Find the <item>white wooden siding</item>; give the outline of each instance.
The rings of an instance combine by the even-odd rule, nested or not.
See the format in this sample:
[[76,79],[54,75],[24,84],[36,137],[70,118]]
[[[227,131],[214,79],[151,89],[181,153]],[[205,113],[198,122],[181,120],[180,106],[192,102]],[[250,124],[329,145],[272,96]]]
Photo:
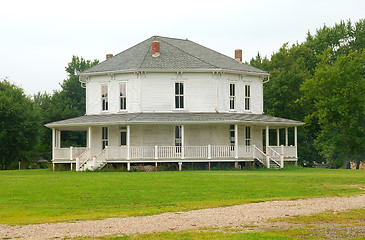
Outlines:
[[[240,77],[234,74],[224,74],[216,76],[211,73],[184,73],[180,76],[174,73],[147,73],[141,76],[133,74],[119,74],[112,77],[108,75],[102,76],[92,76],[86,84],[86,114],[106,114],[101,112],[101,84],[108,84],[109,88],[109,94],[108,98],[109,104],[109,109],[107,113],[120,113],[119,84],[122,81],[127,83],[127,111],[122,112],[172,112],[176,111],[197,112],[230,112],[229,105],[229,84],[233,82],[236,84],[235,110],[239,113],[251,113],[262,114],[263,110],[263,90],[262,81],[259,77],[253,76],[248,76]],[[184,82],[184,110],[176,110],[174,99],[174,82],[179,81]],[[246,84],[251,85],[250,111],[244,111],[244,88]]]

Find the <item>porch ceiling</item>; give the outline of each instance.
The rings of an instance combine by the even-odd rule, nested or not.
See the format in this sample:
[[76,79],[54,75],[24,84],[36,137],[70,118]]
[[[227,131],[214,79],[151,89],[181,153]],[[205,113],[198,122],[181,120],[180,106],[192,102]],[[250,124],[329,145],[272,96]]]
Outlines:
[[121,125],[126,124],[203,124],[236,124],[259,125],[268,125],[272,127],[287,127],[304,125],[303,122],[282,118],[275,117],[259,114],[226,113],[196,113],[181,112],[177,113],[134,113],[112,114],[88,115],[45,124],[45,126],[51,128],[59,128],[73,130],[84,130],[89,126]]

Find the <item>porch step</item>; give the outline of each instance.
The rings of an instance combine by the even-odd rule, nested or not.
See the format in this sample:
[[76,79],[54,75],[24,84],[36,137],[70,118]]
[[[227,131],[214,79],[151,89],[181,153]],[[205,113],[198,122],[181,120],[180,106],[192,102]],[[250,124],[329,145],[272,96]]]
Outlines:
[[270,168],[275,169],[280,169],[280,165],[279,167],[276,163],[270,163]]

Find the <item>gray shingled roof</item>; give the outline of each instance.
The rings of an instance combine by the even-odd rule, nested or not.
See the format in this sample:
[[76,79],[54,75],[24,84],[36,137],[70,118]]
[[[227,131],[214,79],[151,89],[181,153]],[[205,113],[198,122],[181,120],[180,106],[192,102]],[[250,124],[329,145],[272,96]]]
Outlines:
[[[250,73],[262,75],[268,75],[268,73],[259,69],[253,67],[236,61],[234,59],[198,44],[189,40],[163,37],[158,36],[154,36],[136,45],[81,73],[80,75],[84,75],[100,73],[119,72],[146,71],[204,71],[236,71],[246,73]],[[160,41],[160,57],[152,57],[152,41]]]
[[303,125],[303,122],[258,114],[225,113],[128,113],[124,114],[111,114],[89,115],[83,116],[46,124],[48,128],[67,127],[95,126],[106,125],[131,124],[181,124],[218,123],[234,124],[237,123],[245,123],[254,125],[289,126],[296,126]]

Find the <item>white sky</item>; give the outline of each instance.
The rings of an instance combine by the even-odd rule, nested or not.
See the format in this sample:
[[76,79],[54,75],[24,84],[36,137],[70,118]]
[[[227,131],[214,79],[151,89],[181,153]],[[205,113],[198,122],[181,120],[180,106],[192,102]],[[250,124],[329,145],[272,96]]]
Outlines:
[[286,42],[292,43],[304,41],[308,30],[313,33],[324,24],[331,26],[343,20],[351,19],[353,23],[365,17],[365,0],[274,0],[240,0],[210,1],[134,0],[123,1],[111,0],[96,1],[92,0],[0,0],[0,78],[9,77],[10,81],[22,87],[26,94],[34,94],[39,91],[51,93],[60,87],[60,83],[67,78],[65,67],[74,55],[91,60],[95,59],[104,60],[106,53],[116,54],[154,35],[169,37],[186,38],[227,55],[233,57],[235,48],[243,48],[243,60],[248,61],[259,52],[263,56],[270,56]]

